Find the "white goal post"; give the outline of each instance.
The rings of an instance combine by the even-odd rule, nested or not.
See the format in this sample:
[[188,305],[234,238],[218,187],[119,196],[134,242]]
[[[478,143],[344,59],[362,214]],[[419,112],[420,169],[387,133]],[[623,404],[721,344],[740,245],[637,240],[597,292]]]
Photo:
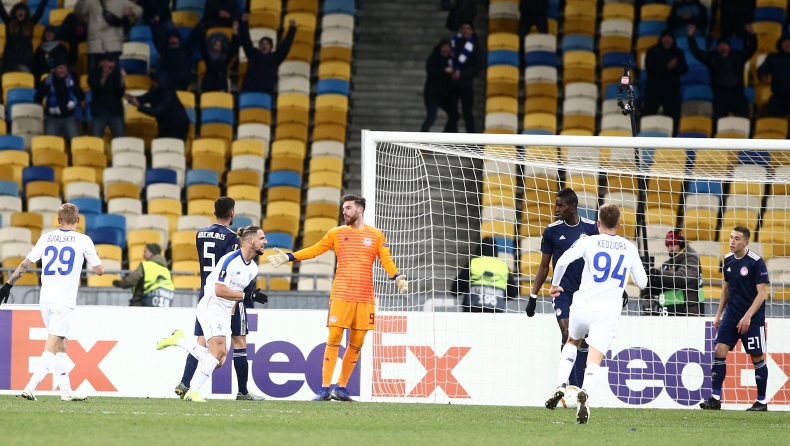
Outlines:
[[[711,323],[721,290],[721,264],[733,226],[742,225],[752,230],[751,249],[765,257],[772,283],[766,305],[769,375],[768,398],[773,409],[790,409],[790,349],[781,342],[790,332],[790,248],[790,141],[784,140],[419,133],[362,131],[362,195],[368,200],[364,221],[385,233],[398,269],[410,279],[409,294],[399,296],[381,268],[376,266],[377,327],[364,346],[361,396],[364,401],[382,401],[541,406],[555,385],[561,338],[546,284],[541,289],[537,314],[531,319],[523,313],[541,255],[541,233],[554,219],[556,192],[570,186],[579,197],[579,215],[594,220],[599,204],[616,203],[622,212],[619,233],[634,242],[656,270],[672,260],[663,241],[668,230],[679,230],[699,260],[697,286],[672,299],[667,291],[642,294],[630,282],[626,289],[630,300],[623,312],[617,336],[603,363],[605,371],[592,398],[596,407],[692,408],[710,393],[710,369],[715,332]],[[517,290],[499,314],[462,311],[476,303],[456,277],[480,251],[482,239],[492,244],[497,256],[507,264]],[[739,345],[729,357],[724,399],[727,408],[748,407],[755,398],[754,376],[748,356]]]

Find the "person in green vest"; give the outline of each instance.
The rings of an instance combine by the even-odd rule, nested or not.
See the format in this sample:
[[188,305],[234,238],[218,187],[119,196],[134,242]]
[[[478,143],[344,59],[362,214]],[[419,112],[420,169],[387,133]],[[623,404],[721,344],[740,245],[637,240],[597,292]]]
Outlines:
[[457,297],[461,296],[460,309],[465,312],[504,312],[506,307],[506,299],[518,297],[518,288],[507,264],[497,257],[497,249],[493,237],[485,237],[481,241],[478,251],[478,255],[472,258],[467,266],[462,267],[451,288],[451,293]]
[[113,281],[113,286],[125,289],[133,288],[133,296],[130,302],[132,306],[170,307],[173,299],[174,289],[170,271],[167,266],[167,260],[161,255],[162,249],[160,245],[155,243],[148,243],[145,248],[143,255],[144,259],[133,272],[122,279]]
[[670,258],[662,264],[660,270],[655,268],[650,269],[649,293],[653,296],[657,296],[661,314],[676,316],[700,316],[700,304],[704,299],[702,292],[702,281],[699,254],[688,246],[684,237],[679,231],[673,230],[668,232],[665,238],[665,242]]

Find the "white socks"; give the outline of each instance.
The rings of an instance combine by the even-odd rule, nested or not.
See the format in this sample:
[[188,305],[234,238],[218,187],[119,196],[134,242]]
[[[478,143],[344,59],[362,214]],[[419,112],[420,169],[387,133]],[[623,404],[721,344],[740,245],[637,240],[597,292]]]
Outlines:
[[45,378],[52,366],[55,359],[55,355],[48,351],[44,351],[37,363],[33,374],[27,386],[26,387],[32,390],[36,388],[41,381]]
[[71,395],[72,391],[69,376],[67,372],[67,361],[68,357],[65,352],[60,352],[55,355],[54,362],[54,376],[57,384],[60,388],[61,394],[66,396]]
[[560,386],[567,383],[577,357],[578,350],[576,346],[570,343],[566,343],[562,350],[559,364],[558,377],[558,386]]
[[190,390],[195,391],[199,391],[219,364],[218,360],[209,354],[205,354],[203,358],[199,362],[196,372],[191,382]]
[[182,338],[177,341],[177,345],[185,350],[199,361],[202,361],[204,357],[208,355],[208,349],[205,347],[198,344],[194,341],[189,340]]
[[600,365],[593,363],[589,363],[586,368],[582,389],[586,391],[589,394],[593,390],[596,385],[598,381],[600,369]]

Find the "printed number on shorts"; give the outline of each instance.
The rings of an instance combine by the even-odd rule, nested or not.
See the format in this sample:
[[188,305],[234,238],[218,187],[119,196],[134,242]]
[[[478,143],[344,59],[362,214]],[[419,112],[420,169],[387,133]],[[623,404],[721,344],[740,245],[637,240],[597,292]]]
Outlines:
[[750,337],[748,338],[747,339],[747,349],[752,350],[760,349],[760,338],[758,337]]
[[[612,271],[612,260],[610,256],[607,252],[598,252],[593,259],[593,268],[602,274],[600,276],[593,274],[594,281],[598,283],[604,282],[610,278],[610,272],[612,279],[620,280],[620,288],[624,288],[626,277],[626,269],[622,264],[624,260],[624,255],[620,255],[614,268]],[[601,264],[601,259],[603,259],[603,264]]]
[[369,316],[369,323],[370,325],[374,325],[375,323],[375,315],[374,313],[370,313]]
[[[44,275],[56,275],[54,274],[66,275],[70,274],[73,270],[75,258],[75,253],[74,249],[68,246],[59,251],[55,246],[46,246],[44,253],[44,258],[52,254],[52,258],[45,265],[43,272]],[[56,261],[66,268],[61,267],[56,269],[52,269]]]

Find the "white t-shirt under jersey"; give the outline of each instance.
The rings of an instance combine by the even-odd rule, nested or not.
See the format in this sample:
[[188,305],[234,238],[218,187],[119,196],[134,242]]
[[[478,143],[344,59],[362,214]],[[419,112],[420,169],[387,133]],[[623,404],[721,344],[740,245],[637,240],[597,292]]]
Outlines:
[[92,268],[101,264],[94,245],[90,237],[75,231],[59,229],[42,235],[26,258],[33,263],[40,261],[42,269],[41,280],[40,303],[64,305],[72,309],[76,307],[77,294],[84,261],[86,260]]
[[620,314],[622,306],[622,293],[628,281],[629,272],[634,278],[635,283],[641,290],[647,286],[647,277],[636,246],[631,242],[617,235],[602,234],[580,238],[560,258],[555,266],[555,273],[551,284],[558,287],[568,265],[579,258],[584,258],[585,264],[579,289],[574,293],[572,308],[585,308],[598,311]]

